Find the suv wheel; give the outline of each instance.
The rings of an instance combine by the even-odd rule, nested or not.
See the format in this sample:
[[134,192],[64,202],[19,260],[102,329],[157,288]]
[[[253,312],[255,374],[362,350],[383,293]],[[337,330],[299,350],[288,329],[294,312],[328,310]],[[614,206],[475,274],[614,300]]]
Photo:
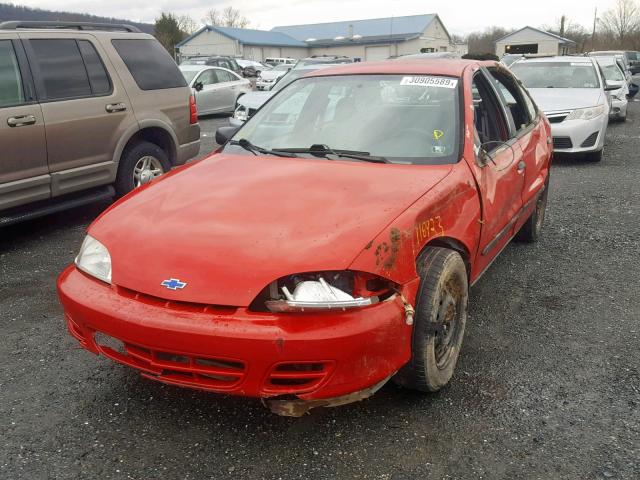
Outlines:
[[139,142],[127,148],[123,154],[121,159],[115,184],[116,192],[118,196],[122,196],[134,189],[145,184],[170,170],[170,163],[166,153],[158,146],[149,142]]

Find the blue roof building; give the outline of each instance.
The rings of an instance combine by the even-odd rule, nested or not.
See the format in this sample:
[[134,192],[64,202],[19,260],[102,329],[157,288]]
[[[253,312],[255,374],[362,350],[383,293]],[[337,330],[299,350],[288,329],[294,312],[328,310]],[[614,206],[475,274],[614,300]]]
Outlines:
[[451,39],[444,25],[437,14],[425,14],[408,16],[284,26],[278,26],[269,31],[212,26],[205,26],[185,39],[177,45],[181,56],[210,55],[232,55],[260,61],[270,57],[282,57],[301,58],[313,55],[344,55],[363,60],[378,60],[400,55],[423,52],[449,51],[452,47]]

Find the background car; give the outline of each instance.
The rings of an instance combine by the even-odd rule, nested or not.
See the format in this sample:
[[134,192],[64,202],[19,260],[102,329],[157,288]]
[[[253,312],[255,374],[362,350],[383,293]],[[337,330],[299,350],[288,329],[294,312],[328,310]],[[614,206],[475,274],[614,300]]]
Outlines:
[[605,79],[610,86],[618,86],[618,90],[612,90],[608,92],[611,102],[610,118],[619,121],[626,121],[627,113],[629,88],[623,71],[615,57],[597,57],[597,61],[604,75]]
[[256,88],[259,90],[269,90],[278,82],[280,78],[284,76],[287,72],[293,68],[293,65],[289,64],[284,64],[280,65],[277,65],[270,70],[261,72],[260,76],[256,79]]
[[255,113],[265,102],[279,91],[295,80],[311,72],[326,68],[334,65],[333,64],[313,64],[295,68],[286,73],[276,85],[270,91],[255,91],[242,96],[239,100],[233,116],[230,120],[230,125],[239,127]]
[[626,69],[633,75],[640,73],[640,62],[637,56],[637,52],[633,51],[613,50],[608,51],[596,51],[588,53],[591,56],[616,56],[622,59]]
[[238,99],[243,95],[252,91],[250,81],[227,69],[216,67],[203,67],[199,65],[181,65],[180,70],[194,93],[199,115],[234,112]]
[[0,24],[0,124],[0,225],[48,214],[65,208],[112,197],[114,193],[120,196],[185,162],[198,153],[200,146],[200,130],[193,96],[173,59],[155,38],[127,25],[66,22],[7,22]]
[[245,77],[255,77],[259,76],[262,71],[270,70],[272,67],[267,66],[257,61],[241,59],[236,59],[237,63],[242,69],[242,75]]
[[243,73],[242,67],[237,62],[235,58],[227,56],[204,56],[200,57],[192,57],[182,62],[181,65],[216,66],[230,70],[241,76]]
[[295,69],[310,65],[323,64],[337,64],[354,63],[354,59],[350,57],[345,56],[327,55],[316,55],[299,60],[295,65]]
[[296,64],[297,60],[296,60],[292,58],[274,57],[269,57],[264,60],[264,64],[272,66],[283,65],[288,65],[292,66]]
[[512,63],[511,69],[520,79],[547,116],[551,124],[555,152],[585,154],[590,161],[601,161],[610,108],[610,104],[606,90],[616,90],[614,86],[608,88],[595,59],[588,57],[566,56],[525,58]]

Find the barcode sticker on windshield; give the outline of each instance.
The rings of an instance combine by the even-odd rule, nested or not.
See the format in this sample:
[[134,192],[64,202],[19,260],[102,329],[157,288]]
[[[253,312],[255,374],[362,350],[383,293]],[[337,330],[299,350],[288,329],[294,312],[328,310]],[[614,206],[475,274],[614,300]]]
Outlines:
[[458,80],[446,77],[430,76],[414,76],[412,77],[403,77],[400,84],[401,85],[429,86],[445,88],[456,88]]

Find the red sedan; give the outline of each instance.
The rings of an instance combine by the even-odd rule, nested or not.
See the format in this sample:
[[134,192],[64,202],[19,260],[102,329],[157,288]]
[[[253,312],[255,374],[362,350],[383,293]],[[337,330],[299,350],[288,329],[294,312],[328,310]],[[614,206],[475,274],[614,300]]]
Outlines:
[[240,129],[219,128],[216,139],[224,145],[209,157],[176,170],[120,200],[92,224],[75,262],[62,273],[57,284],[69,331],[88,350],[139,370],[145,377],[174,385],[265,399],[276,413],[298,416],[314,406],[333,406],[365,398],[391,379],[409,388],[433,393],[450,381],[461,349],[467,315],[468,290],[513,237],[534,242],[540,234],[544,218],[552,147],[549,124],[518,80],[497,63],[449,60],[410,60],[347,65],[319,71],[295,81],[272,98]]

